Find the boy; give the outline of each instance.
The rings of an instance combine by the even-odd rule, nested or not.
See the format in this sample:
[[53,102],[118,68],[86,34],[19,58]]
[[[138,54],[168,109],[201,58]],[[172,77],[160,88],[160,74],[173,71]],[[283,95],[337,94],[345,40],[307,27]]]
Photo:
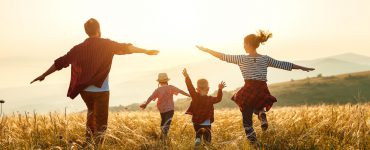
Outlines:
[[220,102],[222,99],[222,90],[225,86],[226,88],[225,82],[222,81],[219,85],[219,88],[217,93],[217,97],[208,96],[209,88],[208,81],[205,79],[199,79],[197,82],[197,88],[195,89],[188,74],[186,68],[185,70],[184,68],[183,73],[188,90],[192,100],[188,109],[185,113],[192,115],[192,120],[196,134],[195,145],[196,147],[200,145],[201,143],[201,138],[203,135],[203,139],[208,143],[212,142],[211,141],[211,123],[213,123],[214,119],[214,109],[213,104]]

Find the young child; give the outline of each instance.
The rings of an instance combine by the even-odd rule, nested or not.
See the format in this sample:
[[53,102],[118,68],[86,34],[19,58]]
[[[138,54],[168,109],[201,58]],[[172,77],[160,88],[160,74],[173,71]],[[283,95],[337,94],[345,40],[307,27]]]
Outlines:
[[271,95],[269,91],[266,83],[267,67],[272,67],[286,70],[299,69],[305,71],[313,71],[315,68],[309,68],[293,64],[293,63],[281,61],[276,60],[266,55],[262,55],[257,52],[257,48],[262,44],[268,40],[272,35],[271,33],[260,30],[257,34],[250,34],[244,38],[244,50],[250,55],[229,55],[223,54],[201,46],[197,46],[197,48],[218,58],[224,61],[238,65],[245,81],[244,87],[239,90],[232,98],[239,107],[242,113],[243,119],[243,124],[245,131],[247,137],[251,143],[255,143],[257,139],[252,124],[252,116],[254,112],[258,117],[261,122],[261,127],[263,131],[267,130],[268,124],[265,112],[266,112],[272,107],[273,103],[277,101],[276,98]]
[[174,114],[174,106],[173,95],[177,95],[179,93],[186,96],[190,97],[190,95],[174,86],[168,84],[169,79],[166,73],[159,73],[157,81],[158,81],[158,87],[147,100],[144,104],[140,105],[141,109],[145,109],[148,104],[152,101],[154,101],[158,99],[157,103],[157,107],[160,112],[161,118],[161,126],[162,136],[163,134],[166,138],[170,127],[171,121]]
[[225,86],[226,88],[225,82],[222,81],[219,85],[219,88],[217,93],[217,97],[207,96],[209,90],[208,81],[205,79],[199,79],[197,82],[197,88],[195,89],[188,74],[186,69],[183,70],[183,76],[184,74],[186,84],[192,100],[188,109],[185,113],[192,115],[192,120],[195,132],[196,132],[195,146],[198,147],[201,143],[201,138],[203,135],[203,139],[208,143],[212,142],[211,141],[211,123],[213,123],[214,119],[214,108],[213,104],[220,102],[222,99],[222,90]]

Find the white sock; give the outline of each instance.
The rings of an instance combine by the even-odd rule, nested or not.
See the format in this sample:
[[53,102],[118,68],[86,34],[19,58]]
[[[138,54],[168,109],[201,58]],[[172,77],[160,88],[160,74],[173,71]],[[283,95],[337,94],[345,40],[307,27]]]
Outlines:
[[202,142],[201,141],[201,139],[200,138],[196,138],[195,142],[198,143]]

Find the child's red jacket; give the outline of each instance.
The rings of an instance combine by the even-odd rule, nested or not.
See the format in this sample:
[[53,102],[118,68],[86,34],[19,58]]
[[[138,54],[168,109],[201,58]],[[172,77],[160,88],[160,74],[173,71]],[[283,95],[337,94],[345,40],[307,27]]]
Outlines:
[[200,124],[204,122],[205,120],[210,119],[211,123],[214,121],[214,108],[213,104],[220,102],[222,99],[222,89],[219,89],[217,93],[217,97],[210,96],[204,95],[206,96],[201,96],[195,89],[191,81],[190,77],[186,77],[186,84],[192,99],[192,100],[188,109],[185,114],[189,114],[192,115],[192,122],[196,124]]

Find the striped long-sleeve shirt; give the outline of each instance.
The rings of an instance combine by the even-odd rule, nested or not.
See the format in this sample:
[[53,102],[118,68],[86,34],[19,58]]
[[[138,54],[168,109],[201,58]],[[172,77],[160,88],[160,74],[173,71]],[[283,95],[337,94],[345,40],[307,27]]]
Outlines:
[[238,65],[241,71],[244,80],[254,80],[267,81],[267,67],[272,67],[291,71],[293,67],[293,63],[283,61],[279,61],[272,58],[266,55],[263,55],[255,57],[250,56],[246,55],[228,55],[224,54],[223,56],[222,54],[221,60]]

